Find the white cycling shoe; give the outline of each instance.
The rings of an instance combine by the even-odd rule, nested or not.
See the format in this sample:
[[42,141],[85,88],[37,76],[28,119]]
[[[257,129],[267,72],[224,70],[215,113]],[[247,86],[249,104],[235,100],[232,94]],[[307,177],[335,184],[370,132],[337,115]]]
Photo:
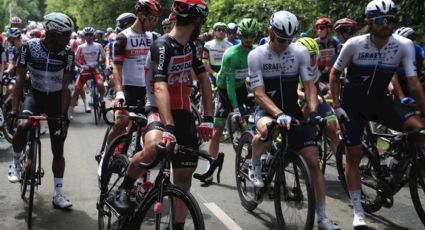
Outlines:
[[72,203],[61,194],[59,194],[54,197],[53,198],[52,203],[55,208],[64,209],[66,209],[72,207]]
[[337,224],[333,222],[328,218],[324,218],[324,219],[320,220],[316,223],[318,224],[318,229],[321,230],[339,230],[340,228],[341,227]]
[[257,167],[251,166],[250,165],[248,173],[249,177],[249,178],[254,185],[255,187],[259,187],[260,188],[264,187],[264,184],[262,176],[261,166],[255,166]]
[[12,163],[13,164],[9,165],[8,178],[9,182],[14,183],[16,183],[20,181],[20,177],[21,169],[14,164]]
[[367,227],[367,223],[365,221],[365,217],[363,213],[354,213],[353,221],[352,225],[353,224],[354,229],[365,229]]

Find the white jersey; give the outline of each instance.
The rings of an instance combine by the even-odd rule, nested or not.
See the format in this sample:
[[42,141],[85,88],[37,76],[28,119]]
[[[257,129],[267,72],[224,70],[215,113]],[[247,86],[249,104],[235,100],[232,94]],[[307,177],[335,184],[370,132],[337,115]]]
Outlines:
[[99,58],[101,55],[104,61],[106,57],[106,54],[101,44],[94,42],[92,44],[88,44],[87,42],[77,47],[78,48],[75,55],[78,61],[81,61],[80,64],[91,66],[97,66],[99,63]]
[[233,44],[228,41],[224,40],[221,41],[216,39],[213,39],[213,40],[206,42],[204,46],[204,50],[203,59],[208,59],[211,66],[215,72],[218,72],[221,65],[221,63],[223,55],[227,48],[231,47]]
[[142,87],[146,87],[145,79],[146,65],[146,58],[150,48],[156,36],[153,35],[152,32],[146,32],[142,34],[135,32],[131,27],[122,31],[116,38],[114,45],[114,64],[122,65],[122,71],[123,85],[137,86]]
[[264,86],[266,92],[276,105],[282,108],[290,101],[292,103],[297,103],[297,90],[299,75],[303,81],[310,80],[314,80],[314,76],[310,64],[310,56],[308,50],[304,46],[300,46],[292,42],[287,49],[280,54],[278,54],[271,49],[269,43],[258,47],[251,51],[248,56],[248,72],[250,79],[251,88],[255,88],[260,86]]
[[354,87],[359,87],[361,92],[371,95],[385,95],[387,87],[398,67],[402,62],[407,77],[417,76],[415,61],[415,49],[411,40],[397,35],[390,36],[386,45],[380,49],[376,48],[370,39],[370,34],[357,36],[350,39],[345,43],[334,65],[335,69],[342,71],[348,66],[347,77],[349,86]]

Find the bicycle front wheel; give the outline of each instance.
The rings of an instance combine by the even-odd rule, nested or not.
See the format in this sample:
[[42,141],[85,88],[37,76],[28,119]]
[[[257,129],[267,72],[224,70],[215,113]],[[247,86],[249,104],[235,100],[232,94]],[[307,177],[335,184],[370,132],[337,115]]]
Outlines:
[[95,88],[92,90],[92,94],[93,100],[92,98],[93,104],[93,112],[95,120],[95,124],[98,125],[99,119],[98,115],[99,107],[99,98],[97,90],[97,88]]
[[424,210],[425,204],[425,169],[423,165],[424,161],[425,160],[422,160],[415,164],[410,174],[409,179],[409,184],[410,192],[413,204],[417,213],[423,224],[425,227],[425,208]]
[[277,221],[280,229],[312,229],[314,225],[315,211],[315,199],[314,190],[310,174],[306,163],[301,156],[294,154],[286,165],[282,163],[276,173],[274,192],[274,201]]
[[29,229],[31,229],[32,223],[32,217],[34,198],[34,194],[35,188],[37,181],[37,172],[36,174],[37,166],[37,159],[39,155],[40,147],[39,143],[35,141],[31,142],[30,153],[29,155],[31,160],[30,165],[30,190],[28,204],[28,209],[27,224]]
[[[130,222],[130,229],[185,229],[204,230],[205,228],[203,216],[199,206],[192,194],[177,186],[172,184],[168,184],[163,186],[162,197],[162,202],[157,201],[160,195],[158,189],[152,190],[142,202],[141,206],[135,214]],[[177,208],[177,203],[184,206],[185,212]],[[183,222],[184,226],[180,226]]]

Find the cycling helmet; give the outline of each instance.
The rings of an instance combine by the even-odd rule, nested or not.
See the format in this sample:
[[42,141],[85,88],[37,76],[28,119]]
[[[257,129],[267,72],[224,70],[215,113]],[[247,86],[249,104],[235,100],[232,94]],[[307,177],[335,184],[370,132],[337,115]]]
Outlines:
[[350,18],[343,18],[338,20],[337,20],[333,26],[333,29],[338,33],[346,33],[350,35],[353,35],[356,31],[357,26],[357,22],[354,20]]
[[126,12],[127,13],[123,13],[116,18],[116,26],[121,28],[124,29],[127,25],[132,24],[134,23],[136,19],[136,15],[132,13]]
[[324,18],[319,18],[315,23],[315,27],[317,28],[319,26],[323,25],[327,27],[328,28],[332,28],[332,23],[330,19],[326,17],[322,17]]
[[22,23],[22,19],[17,16],[13,16],[15,17],[11,17],[9,23],[15,25],[21,25]]
[[37,23],[34,21],[29,21],[28,28],[30,30],[36,29],[37,27]]
[[122,30],[122,28],[118,27],[115,28],[115,33],[120,33]]
[[93,27],[86,27],[83,29],[83,33],[84,35],[91,34],[93,35],[95,32],[95,31]]
[[107,34],[110,34],[111,33],[115,31],[110,27],[109,26],[106,30]]
[[164,26],[170,25],[173,23],[168,19],[170,18],[166,18],[162,21],[161,25]]
[[177,16],[185,18],[190,17],[196,17],[198,16],[204,19],[208,16],[208,7],[205,1],[203,0],[174,0],[174,2],[172,6],[172,13]]
[[218,22],[213,25],[213,30],[215,30],[219,28],[222,28],[227,29],[227,25],[225,23],[221,22]]
[[239,32],[241,35],[248,34],[254,34],[258,32],[259,28],[259,24],[257,20],[252,18],[245,18],[241,20],[238,26],[239,26]]
[[53,12],[45,16],[44,17],[44,28],[46,32],[52,31],[53,32],[61,32],[59,33],[67,32],[71,32],[74,28],[74,24],[72,20],[66,15],[62,13]]
[[395,15],[397,10],[396,6],[392,0],[374,0],[370,2],[369,3],[365,10],[365,14],[367,18],[372,18],[385,15]]
[[42,34],[42,32],[38,29],[34,29],[30,31],[30,37],[33,38],[41,38]]
[[136,3],[135,8],[137,12],[138,12],[142,11],[148,15],[159,17],[162,13],[162,9],[161,6],[157,0],[138,0]]
[[416,38],[416,33],[412,28],[408,27],[402,27],[398,29],[395,32],[395,34],[402,36],[406,38],[408,38],[412,40],[415,40]]
[[236,33],[238,31],[238,27],[235,23],[231,22],[232,23],[228,23],[227,26],[227,32],[230,33]]
[[287,11],[278,11],[271,16],[269,23],[270,28],[280,37],[291,38],[298,32],[299,24],[297,17],[293,14]]
[[12,27],[14,28],[10,28],[6,30],[7,37],[10,38],[17,38],[17,39],[21,38],[21,32],[18,28]]
[[302,37],[304,38],[299,38],[296,42],[296,44],[304,46],[307,48],[311,56],[312,55],[318,55],[319,53],[319,46],[317,42],[312,38],[306,37]]

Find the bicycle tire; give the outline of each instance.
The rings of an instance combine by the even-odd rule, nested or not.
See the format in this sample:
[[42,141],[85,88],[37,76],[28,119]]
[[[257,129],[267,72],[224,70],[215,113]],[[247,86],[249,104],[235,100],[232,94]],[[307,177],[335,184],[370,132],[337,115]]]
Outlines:
[[[172,223],[174,218],[172,214],[173,204],[175,199],[181,200],[185,205],[191,218],[186,217],[185,222],[185,229],[203,230],[205,229],[204,218],[198,203],[191,193],[175,185],[171,184],[164,184],[162,195],[163,203],[168,201],[169,205],[168,212],[171,216],[168,220]],[[158,225],[160,221],[152,212],[157,202],[159,197],[159,193],[158,188],[154,188],[147,196],[142,202],[140,207],[131,220],[129,224],[129,229],[172,229],[169,222],[168,224],[169,228],[162,228]],[[164,210],[162,208],[162,213]],[[155,219],[154,221],[151,219]],[[150,217],[153,216],[154,218]]]
[[[425,209],[424,211],[425,203],[425,169],[423,166],[424,162],[425,163],[424,159],[421,159],[421,160],[415,163],[412,168],[409,177],[409,188],[411,196],[412,202],[419,217],[423,225],[425,226]],[[418,183],[420,185],[420,189],[418,185]],[[420,193],[422,198],[421,200],[420,195]]]
[[[249,163],[246,161],[249,160],[250,161],[252,153],[252,142],[253,134],[249,132],[244,132],[240,138],[236,153],[235,168],[235,174],[238,193],[242,206],[249,211],[253,210],[259,205],[255,200],[255,187],[249,179],[248,176],[248,171]],[[252,186],[252,188],[249,187]]]
[[108,126],[108,127],[105,132],[102,142],[101,148],[98,153],[97,151],[95,154],[95,158],[98,164],[100,164],[100,159],[102,155],[105,151],[106,141],[107,143],[107,138],[109,134],[110,130],[112,127],[113,126]]
[[[281,163],[276,174],[274,186],[274,202],[277,221],[280,229],[313,229],[315,216],[315,195],[312,181],[307,164],[302,157],[294,153],[294,154],[287,164]],[[288,181],[292,175],[294,176],[293,181]],[[298,215],[293,215],[293,211],[298,212]],[[304,183],[305,189],[300,188]],[[306,191],[304,196],[302,191]],[[305,221],[300,219],[305,217]],[[299,223],[298,220],[302,220]]]
[[95,89],[92,89],[92,94],[93,108],[93,112],[95,120],[95,125],[98,125],[98,116],[99,104],[99,100],[98,95],[97,88],[93,88]]
[[28,186],[30,183],[30,181],[31,167],[28,167],[27,163],[29,160],[29,146],[30,145],[26,144],[22,155],[21,156],[20,161],[21,169],[23,169],[21,174],[20,183],[21,198],[25,200],[25,198]]
[[332,153],[329,150],[328,139],[324,131],[322,135],[321,135],[319,148],[320,154],[320,162],[321,170],[323,175],[325,174],[327,161],[330,159]]
[[345,151],[345,139],[342,139],[339,143],[337,147],[337,150],[335,155],[336,161],[336,166],[338,174],[338,178],[344,190],[346,195],[350,198],[346,182],[345,173],[345,164],[346,158]]
[[30,177],[31,182],[30,185],[30,191],[29,196],[28,209],[27,224],[29,229],[31,229],[32,225],[32,217],[34,201],[34,196],[35,188],[37,181],[36,177],[37,161],[39,156],[40,146],[37,142],[33,141],[32,143],[31,141],[30,154],[30,158],[32,158],[31,162]]
[[16,119],[11,118],[9,114],[10,111],[11,113],[12,107],[12,100],[5,100],[7,101],[3,104],[2,108],[4,120],[2,130],[4,136],[7,141],[8,141],[11,145],[12,143],[13,136],[16,131],[16,128],[14,124],[15,120]]

